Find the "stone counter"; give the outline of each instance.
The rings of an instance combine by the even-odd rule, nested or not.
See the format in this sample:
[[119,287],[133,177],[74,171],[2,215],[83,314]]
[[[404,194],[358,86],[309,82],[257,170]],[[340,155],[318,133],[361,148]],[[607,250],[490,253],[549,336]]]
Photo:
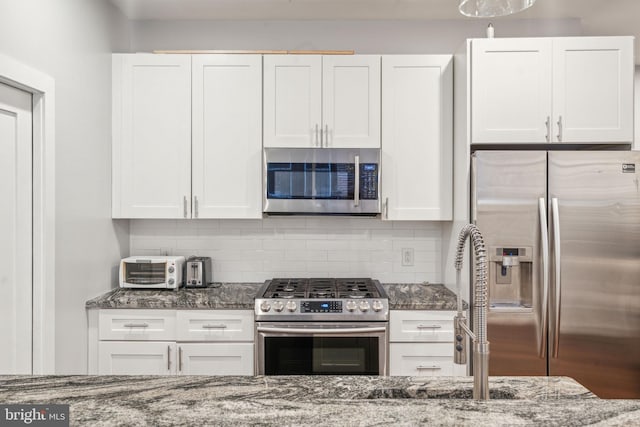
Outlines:
[[280,377],[139,376],[1,376],[0,381],[0,402],[4,404],[69,404],[71,425],[76,426],[190,426],[213,425],[227,426],[242,425],[412,425],[462,425],[485,426],[508,425],[636,425],[640,420],[640,400],[600,400],[573,380],[563,377],[490,377],[490,388],[495,399],[487,401],[453,398],[470,394],[472,377],[444,378],[306,376]]
[[[86,308],[114,309],[125,308],[170,309],[253,309],[255,295],[262,283],[216,283],[204,288],[182,288],[178,290],[129,289],[117,288],[86,302]],[[382,284],[389,296],[390,310],[456,310],[456,295],[443,285],[424,284]]]

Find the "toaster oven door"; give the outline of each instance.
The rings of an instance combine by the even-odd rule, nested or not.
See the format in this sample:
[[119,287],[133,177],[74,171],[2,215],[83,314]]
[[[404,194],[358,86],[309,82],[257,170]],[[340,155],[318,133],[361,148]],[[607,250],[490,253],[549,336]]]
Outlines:
[[125,287],[138,287],[142,288],[147,287],[151,288],[156,287],[166,287],[167,279],[167,262],[131,262],[123,261],[122,270],[122,279]]

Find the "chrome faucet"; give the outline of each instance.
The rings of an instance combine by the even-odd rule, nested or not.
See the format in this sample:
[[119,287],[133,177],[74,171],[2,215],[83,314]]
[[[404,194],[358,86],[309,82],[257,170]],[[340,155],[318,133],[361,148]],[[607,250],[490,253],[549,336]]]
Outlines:
[[[488,376],[489,362],[489,343],[487,339],[487,309],[488,305],[487,284],[487,255],[483,237],[479,229],[474,224],[468,224],[460,231],[456,253],[455,265],[458,300],[458,312],[454,319],[455,338],[454,363],[465,364],[466,360],[464,332],[473,339],[473,364],[474,378],[473,399],[484,400],[489,400]],[[475,258],[474,308],[474,319],[473,332],[468,328],[467,320],[462,311],[462,307],[460,277],[463,264],[464,247],[468,236],[472,240]]]

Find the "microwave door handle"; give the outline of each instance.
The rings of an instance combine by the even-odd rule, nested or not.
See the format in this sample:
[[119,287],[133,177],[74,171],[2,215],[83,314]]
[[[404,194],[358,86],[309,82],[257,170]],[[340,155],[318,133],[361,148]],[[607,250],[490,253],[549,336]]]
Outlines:
[[354,190],[354,207],[358,207],[360,202],[360,160],[359,155],[356,155],[354,159],[355,167]]

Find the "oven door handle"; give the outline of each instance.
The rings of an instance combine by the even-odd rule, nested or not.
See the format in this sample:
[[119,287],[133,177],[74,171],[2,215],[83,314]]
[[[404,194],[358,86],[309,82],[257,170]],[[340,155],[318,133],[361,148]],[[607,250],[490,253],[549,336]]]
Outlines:
[[319,329],[306,329],[302,328],[298,329],[290,328],[264,327],[257,327],[257,332],[276,333],[303,334],[326,334],[365,333],[386,332],[387,328],[385,327],[344,328],[338,329],[333,328],[327,329],[317,328]]

